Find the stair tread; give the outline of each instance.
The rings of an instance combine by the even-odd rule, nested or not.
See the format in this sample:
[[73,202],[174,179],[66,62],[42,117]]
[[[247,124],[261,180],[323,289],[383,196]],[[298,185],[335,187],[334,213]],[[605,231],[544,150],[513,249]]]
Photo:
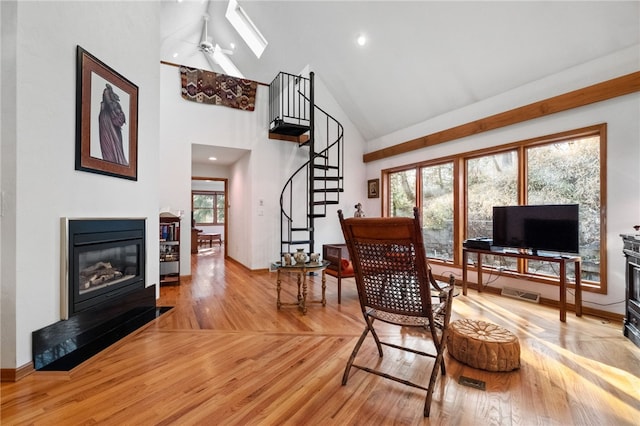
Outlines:
[[313,193],[333,193],[344,192],[344,189],[342,188],[322,188],[320,189],[314,189]]
[[341,177],[335,176],[337,177],[331,176],[319,176],[321,177],[314,176],[314,180],[325,181],[338,181],[343,179],[343,177]]
[[271,133],[293,136],[299,136],[309,131],[311,126],[307,125],[304,125],[292,123],[288,123],[281,120],[276,120],[272,122],[269,131]]
[[313,202],[314,207],[315,206],[326,205],[335,205],[340,203],[338,201],[328,200],[324,200],[322,201],[317,201]]

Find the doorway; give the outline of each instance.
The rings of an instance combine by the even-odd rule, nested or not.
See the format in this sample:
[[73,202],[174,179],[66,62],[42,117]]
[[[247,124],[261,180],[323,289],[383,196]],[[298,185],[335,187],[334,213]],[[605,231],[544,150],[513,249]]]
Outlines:
[[226,259],[229,238],[228,229],[229,218],[228,213],[229,202],[228,197],[228,178],[193,176],[191,187],[191,210],[192,232],[192,245],[191,250],[192,254],[200,253],[201,249],[214,251],[218,247],[223,253]]

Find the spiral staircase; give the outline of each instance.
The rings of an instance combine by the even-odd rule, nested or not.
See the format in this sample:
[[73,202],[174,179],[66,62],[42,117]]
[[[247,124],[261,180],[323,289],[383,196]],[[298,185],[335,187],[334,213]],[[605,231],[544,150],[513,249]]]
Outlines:
[[300,149],[308,150],[308,160],[297,169],[286,182],[280,195],[281,223],[280,235],[281,245],[281,255],[301,249],[308,253],[315,252],[314,241],[315,222],[327,216],[327,206],[338,204],[344,185],[344,136],[343,127],[338,121],[317,105],[314,100],[314,72],[310,73],[308,78],[282,72],[270,83],[269,96],[269,138],[285,140],[297,143]]

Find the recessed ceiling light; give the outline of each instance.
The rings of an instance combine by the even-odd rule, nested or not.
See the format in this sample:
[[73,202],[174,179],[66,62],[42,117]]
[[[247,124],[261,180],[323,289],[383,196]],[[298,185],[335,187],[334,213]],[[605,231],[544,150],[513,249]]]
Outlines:
[[216,161],[217,159],[217,158],[212,156],[212,157],[207,158],[212,161]]
[[364,46],[366,44],[367,40],[366,36],[364,35],[359,35],[356,40],[358,45],[360,46]]
[[231,42],[233,43],[230,43],[230,47],[231,49],[235,49],[236,45],[235,47],[235,43]]
[[176,58],[180,55],[176,52],[174,52],[172,56],[174,58]]

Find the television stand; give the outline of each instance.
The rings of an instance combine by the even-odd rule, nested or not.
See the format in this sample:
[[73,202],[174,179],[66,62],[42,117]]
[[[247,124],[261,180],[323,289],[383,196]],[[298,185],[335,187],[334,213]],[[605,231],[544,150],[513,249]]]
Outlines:
[[559,288],[560,294],[559,298],[560,316],[560,321],[566,322],[566,312],[567,308],[566,295],[567,288],[566,269],[567,263],[574,263],[575,269],[575,310],[576,316],[582,316],[581,258],[578,256],[549,256],[507,251],[502,250],[498,251],[467,248],[463,248],[462,270],[463,290],[463,295],[467,296],[467,284],[468,262],[469,254],[477,254],[477,291],[482,292],[482,255],[489,255],[509,257],[513,257],[521,259],[554,262],[559,264]]

